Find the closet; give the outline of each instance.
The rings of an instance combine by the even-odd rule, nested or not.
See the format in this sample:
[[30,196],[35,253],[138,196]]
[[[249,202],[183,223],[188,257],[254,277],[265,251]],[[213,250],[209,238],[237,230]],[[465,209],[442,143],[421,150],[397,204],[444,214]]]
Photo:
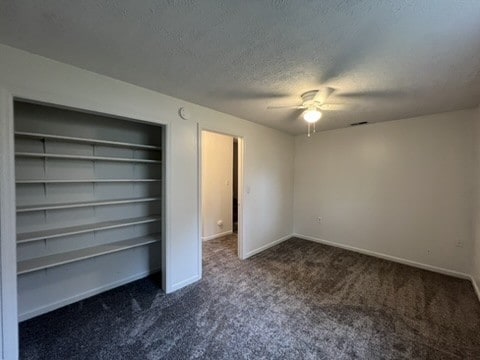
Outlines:
[[165,134],[161,126],[16,100],[14,105],[17,244],[18,297],[19,319],[23,320],[159,271],[162,265],[162,234],[164,206],[164,159],[162,149]]

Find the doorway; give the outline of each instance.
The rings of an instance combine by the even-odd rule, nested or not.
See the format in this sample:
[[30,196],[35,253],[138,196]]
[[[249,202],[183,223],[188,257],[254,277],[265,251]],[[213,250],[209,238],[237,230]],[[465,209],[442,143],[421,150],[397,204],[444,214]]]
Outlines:
[[201,238],[202,245],[208,243],[209,249],[217,245],[227,247],[234,251],[236,256],[242,258],[243,253],[242,224],[242,202],[241,195],[243,168],[243,139],[232,135],[202,130],[201,135]]

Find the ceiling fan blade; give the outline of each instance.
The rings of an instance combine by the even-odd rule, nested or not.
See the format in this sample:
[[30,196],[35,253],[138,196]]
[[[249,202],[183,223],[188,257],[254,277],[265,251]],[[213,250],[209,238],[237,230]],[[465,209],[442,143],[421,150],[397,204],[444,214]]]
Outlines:
[[403,97],[407,94],[405,92],[393,90],[371,90],[373,91],[354,92],[338,94],[339,97],[355,99],[366,99],[370,98],[375,99],[394,99]]
[[321,111],[339,111],[346,110],[350,107],[345,104],[324,104],[319,107]]
[[275,99],[284,99],[289,96],[289,94],[276,91],[265,91],[250,89],[223,89],[209,92],[209,96],[210,95],[227,100],[235,101],[236,100],[244,100]]
[[327,99],[334,91],[334,89],[330,87],[325,87],[321,89],[320,89],[315,96],[314,95],[313,101],[320,104],[324,104]]
[[266,108],[270,110],[275,109],[305,109],[306,107],[302,105],[294,105],[290,106],[269,106]]

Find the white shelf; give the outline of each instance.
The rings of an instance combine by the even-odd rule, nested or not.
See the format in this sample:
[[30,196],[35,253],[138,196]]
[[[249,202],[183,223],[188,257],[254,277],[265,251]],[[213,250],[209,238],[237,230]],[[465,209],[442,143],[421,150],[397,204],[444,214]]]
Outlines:
[[17,264],[17,272],[19,275],[50,268],[82,260],[125,250],[158,242],[162,239],[160,234],[152,234],[147,236],[126,240],[108,244],[96,246],[78,250],[31,259],[22,261]]
[[17,152],[16,152],[15,155],[17,157],[44,158],[42,159],[57,159],[80,160],[98,161],[119,162],[142,163],[146,163],[153,164],[162,162],[161,160],[143,159],[130,158],[108,157],[100,156],[78,155],[57,154],[45,153]]
[[46,134],[39,133],[23,132],[15,132],[15,135],[21,137],[27,137],[41,139],[62,141],[69,142],[75,142],[92,144],[119,147],[135,148],[139,149],[154,150],[161,150],[161,147],[150,145],[135,144],[131,143],[112,141],[103,140],[88,138],[83,138],[67,136]]
[[162,219],[158,216],[147,216],[149,217],[132,218],[113,221],[107,221],[84,225],[80,225],[62,228],[58,229],[54,229],[24,233],[17,234],[17,243],[25,243],[49,238],[53,238],[71,235],[75,235],[85,233],[118,228],[160,221]]
[[16,180],[16,184],[33,184],[66,183],[117,183],[140,182],[161,182],[161,179],[33,179],[31,180]]
[[135,203],[159,201],[162,198],[158,197],[148,197],[144,198],[139,198],[123,199],[115,200],[95,201],[68,203],[51,204],[37,205],[17,206],[17,212],[29,212],[33,211],[54,210],[62,209],[77,208],[95,206],[101,206],[114,205]]

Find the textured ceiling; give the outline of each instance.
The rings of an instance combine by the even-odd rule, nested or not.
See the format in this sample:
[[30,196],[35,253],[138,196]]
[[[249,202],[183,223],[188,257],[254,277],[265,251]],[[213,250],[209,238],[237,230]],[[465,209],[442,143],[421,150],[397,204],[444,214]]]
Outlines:
[[326,111],[318,126],[323,130],[347,126],[351,123],[362,121],[377,122],[472,107],[480,103],[480,0],[424,0],[280,1],[220,1],[209,0],[195,1],[122,0],[110,1],[71,1],[5,0],[0,2],[0,42],[50,58],[119,79],[253,121],[293,133],[305,133],[305,123],[299,119],[299,110],[266,110],[267,106],[299,104],[301,92],[329,85],[336,90],[329,102],[347,104],[346,111]]

